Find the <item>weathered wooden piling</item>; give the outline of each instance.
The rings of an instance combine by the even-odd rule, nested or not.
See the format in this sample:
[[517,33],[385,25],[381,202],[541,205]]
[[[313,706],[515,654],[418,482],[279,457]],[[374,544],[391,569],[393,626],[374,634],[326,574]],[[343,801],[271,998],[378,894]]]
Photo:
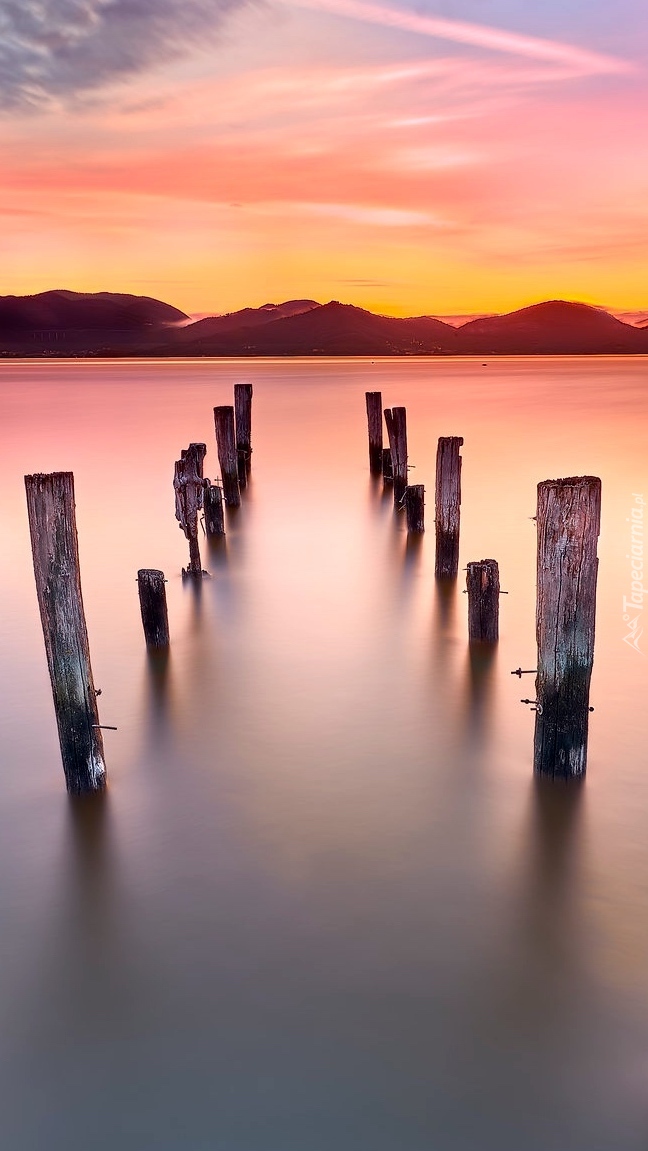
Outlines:
[[381,392],[365,392],[368,427],[369,455],[370,472],[375,475],[381,475],[383,466],[383,420],[382,397]]
[[90,660],[88,637],[81,592],[73,476],[71,472],[25,475],[28,513],[36,588],[52,690],[62,759],[68,792],[77,795],[100,791],[105,787],[106,776],[102,735]]
[[404,501],[406,510],[407,522],[407,529],[408,533],[420,533],[424,532],[424,495],[425,489],[423,484],[408,486],[405,491]]
[[208,539],[225,536],[223,500],[222,488],[218,485],[213,485],[206,479],[203,496],[203,503],[205,530]]
[[382,449],[382,469],[383,481],[385,484],[389,484],[393,483],[393,472],[391,451],[388,447]]
[[137,575],[138,589],[142,622],[147,646],[154,648],[164,648],[169,646],[169,631],[165,579],[163,571],[155,569],[140,569]]
[[247,477],[251,469],[251,455],[252,451],[251,436],[251,420],[253,385],[248,383],[234,384],[235,429],[236,435],[237,464],[239,484],[242,489],[247,485]]
[[597,541],[600,529],[601,481],[598,477],[584,476],[544,481],[538,484],[537,521],[538,542],[536,627],[538,651],[534,748],[534,769],[537,774],[565,778],[582,776],[586,768],[590,684],[594,653],[597,570]]
[[396,407],[385,410],[385,419],[388,433],[392,464],[394,491],[394,504],[400,504],[404,496],[407,485],[407,448],[406,411],[405,407]]
[[203,476],[203,470],[204,460],[206,453],[206,444],[192,442],[187,449],[181,449],[181,458],[188,461],[189,466],[202,481]]
[[225,503],[229,506],[240,506],[240,490],[238,476],[238,461],[236,445],[234,410],[233,406],[223,405],[214,408],[214,417],[217,446]]
[[188,449],[182,449],[180,460],[175,462],[174,478],[175,502],[175,514],[189,542],[190,558],[186,573],[196,576],[202,576],[202,567],[198,539],[198,514],[203,506],[204,483],[203,476],[203,462],[206,449],[205,444],[191,444]]
[[500,590],[499,571],[497,561],[490,559],[468,562],[466,582],[468,595],[468,620],[469,642],[495,643],[499,637],[499,602]]
[[459,450],[463,443],[463,437],[439,437],[436,462],[435,522],[436,532],[435,576],[439,578],[455,577],[458,571],[459,551],[461,488],[461,470],[462,460]]

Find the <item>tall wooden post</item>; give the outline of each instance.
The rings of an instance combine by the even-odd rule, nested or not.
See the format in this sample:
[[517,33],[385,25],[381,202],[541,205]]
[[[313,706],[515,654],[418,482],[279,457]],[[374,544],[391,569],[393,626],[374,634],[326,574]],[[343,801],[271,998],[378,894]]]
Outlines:
[[238,467],[233,406],[222,405],[214,408],[214,416],[218,455],[221,473],[225,503],[229,506],[240,506],[240,492],[238,476]]
[[380,475],[382,471],[383,453],[383,430],[382,397],[380,392],[365,392],[368,427],[369,453],[370,472],[375,475]]
[[382,449],[382,472],[384,485],[393,483],[393,472],[391,451],[388,447]]
[[198,513],[203,506],[204,481],[203,476],[203,462],[206,449],[205,444],[191,444],[188,449],[182,449],[180,460],[175,463],[174,477],[175,501],[175,514],[189,542],[190,561],[185,573],[197,576],[202,576],[202,567],[198,539]]
[[147,646],[155,648],[163,648],[169,646],[169,631],[164,572],[156,569],[139,569],[137,577],[141,616]]
[[246,487],[247,477],[251,469],[251,455],[252,451],[251,438],[251,420],[253,385],[248,383],[234,384],[235,427],[236,433],[237,463],[239,484],[241,488]]
[[469,562],[467,566],[468,620],[469,638],[470,642],[480,641],[492,643],[499,639],[499,606],[500,588],[498,562],[490,558],[481,561]]
[[600,529],[601,481],[596,477],[585,476],[543,481],[538,486],[537,521],[538,538],[536,627],[538,648],[534,750],[534,767],[537,774],[566,778],[582,776],[586,767],[590,684],[594,654],[597,568],[597,541]]
[[411,485],[406,488],[404,500],[405,504],[407,519],[407,527],[408,533],[420,533],[424,532],[424,496],[425,489],[423,484]]
[[212,485],[209,480],[205,480],[205,486],[203,496],[203,502],[205,529],[208,539],[225,536],[222,488],[218,485]]
[[388,433],[392,463],[395,505],[400,504],[403,498],[407,484],[407,448],[406,411],[405,407],[396,407],[385,410],[385,419]]
[[435,518],[436,522],[436,544],[435,575],[439,578],[455,577],[458,571],[459,553],[461,488],[461,469],[462,461],[459,451],[464,442],[462,437],[439,437],[436,464]]
[[106,776],[102,735],[91,667],[87,631],[81,591],[74,493],[74,478],[71,472],[25,475],[28,514],[36,587],[53,696],[63,766],[68,791],[75,795],[100,791],[105,787]]

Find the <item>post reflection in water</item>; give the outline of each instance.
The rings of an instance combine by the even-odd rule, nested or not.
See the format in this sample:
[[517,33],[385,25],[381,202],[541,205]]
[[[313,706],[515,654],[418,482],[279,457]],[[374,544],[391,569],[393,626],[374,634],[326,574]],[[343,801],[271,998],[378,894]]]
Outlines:
[[[506,1009],[518,1030],[529,1033],[531,1040],[527,1062],[536,1067],[535,1075],[545,1065],[546,1083],[552,1086],[557,1073],[546,1062],[557,1043],[570,1049],[574,1066],[560,1089],[566,1097],[563,1105],[573,1106],[573,1099],[568,1103],[569,1092],[578,1089],[578,1060],[588,1061],[592,1054],[587,1049],[591,1032],[602,1026],[600,1005],[593,1003],[594,989],[588,986],[587,970],[582,949],[586,935],[583,922],[582,860],[584,815],[584,791],[581,781],[558,781],[536,778],[531,783],[528,817],[522,834],[528,838],[526,862],[522,870],[520,888],[514,902],[509,977],[512,981],[505,993]],[[600,1063],[608,1062],[605,1054]]]
[[423,551],[424,539],[423,533],[414,533],[408,532],[406,536],[403,558],[403,571],[405,579],[405,585],[410,584],[420,571]]
[[208,577],[198,577],[191,574],[183,575],[183,588],[188,602],[191,608],[191,617],[194,633],[200,630],[203,622],[203,580]]
[[228,560],[227,539],[227,535],[208,537],[207,544],[207,550],[208,570],[211,572],[226,568]]
[[454,633],[457,608],[457,577],[443,577],[434,579],[435,599],[435,629],[440,639]]
[[475,642],[468,645],[466,665],[466,706],[464,726],[466,745],[475,749],[482,748],[493,723],[492,711],[498,664],[497,659],[498,645],[485,642]]
[[582,852],[584,806],[584,788],[581,780],[565,781],[535,777],[532,783],[529,825],[530,846],[528,874],[525,893],[520,908],[523,946],[528,955],[527,962],[540,984],[533,998],[540,998],[556,1007],[553,997],[558,994],[570,996],[574,983],[585,976],[579,953],[583,935],[582,926],[579,922],[581,896],[579,874]]
[[555,928],[567,926],[561,922],[569,906],[570,896],[575,884],[582,845],[582,827],[584,812],[585,787],[583,779],[557,780],[537,777],[532,780],[530,830],[532,850],[530,871],[535,898],[530,899],[531,904],[539,909],[542,916],[548,915],[554,929],[538,931],[538,937],[555,935]]
[[217,538],[210,542],[208,556],[211,578],[208,587],[208,594],[211,601],[215,601],[231,622],[235,620],[240,610],[240,589],[237,579],[237,573],[242,562],[245,543],[241,536],[232,536]]
[[[63,846],[63,864],[57,873],[60,913],[47,927],[45,946],[48,952],[43,1010],[55,1018],[62,1005],[47,1002],[47,998],[61,996],[64,1002],[75,1002],[102,1020],[110,1011],[111,994],[108,990],[112,972],[122,961],[118,900],[115,887],[116,873],[110,781],[105,794],[89,797],[69,797],[67,804],[67,833]],[[108,992],[105,1004],[101,1003],[104,992]]]
[[70,892],[76,891],[77,898],[76,904],[79,914],[101,934],[105,931],[105,918],[109,899],[111,858],[110,790],[103,793],[81,797],[68,797],[67,814],[70,833],[67,841],[71,848],[68,860],[67,874]]
[[173,706],[171,665],[172,659],[170,650],[148,650],[146,654],[146,662],[144,670],[144,684],[145,706],[148,719],[148,737],[151,749],[159,751],[167,745],[171,729],[171,718]]
[[377,507],[382,507],[384,493],[385,487],[382,475],[369,474],[368,487],[370,503]]
[[[467,1031],[475,1050],[487,1046],[493,1064],[484,1070],[481,1092],[467,1084],[466,1099],[472,1141],[465,1143],[470,1147],[496,1147],[496,1142],[482,1139],[483,1125],[491,1126],[493,1110],[501,1115],[505,1144],[541,1151],[554,1146],[598,1147],[613,1150],[613,1126],[619,1122],[606,1098],[605,1083],[614,1057],[606,1049],[607,1008],[589,984],[583,954],[584,934],[582,919],[583,790],[578,784],[556,785],[540,779],[531,786],[527,816],[519,827],[521,856],[512,860],[511,898],[506,920],[498,926],[495,956],[483,956],[481,1010],[468,1018]],[[524,1115],[533,1111],[534,1125],[516,1145],[515,1130],[526,1126]],[[574,1133],[574,1114],[581,1114],[582,1143]],[[506,1069],[501,1079],[494,1068]]]
[[380,494],[380,501],[381,507],[385,512],[393,510],[393,483],[385,483],[383,479],[382,484],[382,488]]
[[389,589],[391,606],[395,628],[394,643],[399,644],[404,634],[403,627],[408,620],[414,629],[421,627],[421,600],[429,602],[431,594],[431,585],[425,588],[420,578],[423,574],[424,550],[425,538],[423,534],[407,533],[404,509],[394,508],[391,502],[384,505],[385,515],[380,514],[374,517],[374,524],[384,540],[384,569],[380,576],[381,582]]

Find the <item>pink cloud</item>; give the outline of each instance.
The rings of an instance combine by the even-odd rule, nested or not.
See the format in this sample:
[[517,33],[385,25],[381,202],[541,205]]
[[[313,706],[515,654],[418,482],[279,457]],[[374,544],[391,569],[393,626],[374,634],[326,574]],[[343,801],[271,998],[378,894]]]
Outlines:
[[485,49],[566,65],[577,75],[593,75],[622,73],[634,70],[630,63],[621,59],[559,42],[520,34],[501,29],[459,21],[421,15],[401,9],[388,8],[361,0],[288,0],[295,6],[326,12],[349,18]]

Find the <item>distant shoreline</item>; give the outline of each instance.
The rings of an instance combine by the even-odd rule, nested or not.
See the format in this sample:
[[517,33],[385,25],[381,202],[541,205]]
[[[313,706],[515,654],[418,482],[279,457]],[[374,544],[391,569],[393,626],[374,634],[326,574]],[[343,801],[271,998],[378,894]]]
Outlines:
[[246,361],[311,360],[362,360],[367,361],[390,360],[448,360],[457,359],[478,361],[507,359],[588,358],[644,359],[648,357],[648,349],[644,351],[516,351],[470,352],[466,351],[409,353],[405,352],[354,353],[350,352],[318,352],[309,353],[299,352],[198,354],[178,353],[95,352],[84,354],[56,354],[46,353],[39,356],[32,353],[9,353],[0,351],[0,364],[18,361],[39,363],[51,363],[127,361],[159,362],[164,361],[190,362],[239,360]]

